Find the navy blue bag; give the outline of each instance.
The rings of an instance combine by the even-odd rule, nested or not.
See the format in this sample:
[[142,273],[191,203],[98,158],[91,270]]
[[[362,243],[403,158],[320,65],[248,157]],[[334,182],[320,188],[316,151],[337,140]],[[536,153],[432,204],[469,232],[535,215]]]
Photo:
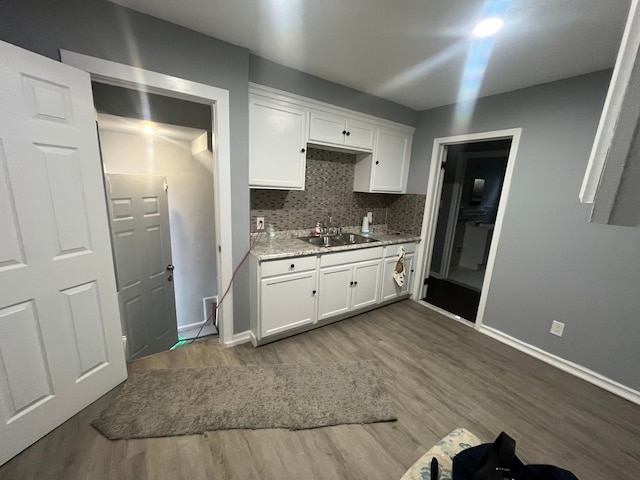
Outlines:
[[481,445],[464,450],[456,455],[453,460],[452,480],[579,480],[571,472],[552,465],[524,465],[515,454],[515,441],[503,431],[494,443]]

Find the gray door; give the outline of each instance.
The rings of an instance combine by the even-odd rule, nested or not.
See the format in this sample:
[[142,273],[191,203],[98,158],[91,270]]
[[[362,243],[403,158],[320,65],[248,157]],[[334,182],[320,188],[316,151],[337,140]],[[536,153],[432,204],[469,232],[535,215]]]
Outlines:
[[171,252],[168,207],[165,176],[107,174],[108,203],[119,300],[123,329],[126,333],[129,359],[133,359],[167,350],[178,341]]

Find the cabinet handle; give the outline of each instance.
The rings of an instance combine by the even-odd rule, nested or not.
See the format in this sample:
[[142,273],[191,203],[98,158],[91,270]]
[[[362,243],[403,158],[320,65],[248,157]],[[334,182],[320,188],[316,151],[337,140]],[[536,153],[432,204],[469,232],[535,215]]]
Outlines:
[[291,263],[290,268],[292,271],[295,267],[295,265],[293,264],[292,265]]
[[354,284],[354,283],[352,280],[350,283],[350,286],[353,286]]
[[305,151],[305,148],[302,148],[301,151],[301,153],[305,153],[306,149]]
[[342,134],[345,135],[347,134],[347,131],[345,130],[343,130]]
[[414,273],[414,270],[412,268],[411,273]]
[[357,286],[357,283],[359,282],[355,281],[354,284],[354,286]]
[[376,161],[375,164],[378,165],[379,163],[379,161]]
[[312,293],[314,296],[316,294],[316,290],[313,290]]
[[350,134],[349,130],[348,132],[347,130],[346,135],[349,136]]

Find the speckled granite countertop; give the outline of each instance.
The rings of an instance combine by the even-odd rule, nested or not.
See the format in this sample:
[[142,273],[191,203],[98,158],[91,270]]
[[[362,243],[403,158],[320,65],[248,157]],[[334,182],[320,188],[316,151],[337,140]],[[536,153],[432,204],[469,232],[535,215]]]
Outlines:
[[[275,237],[271,238],[264,232],[250,252],[260,261],[305,256],[334,252],[366,248],[370,248],[387,245],[420,241],[420,236],[396,232],[382,231],[374,231],[366,235],[358,232],[357,228],[353,229],[346,227],[342,230],[346,233],[356,233],[378,240],[377,242],[329,247],[318,247],[297,238],[310,235],[309,230],[299,231],[276,232]],[[253,233],[252,240],[256,237]]]

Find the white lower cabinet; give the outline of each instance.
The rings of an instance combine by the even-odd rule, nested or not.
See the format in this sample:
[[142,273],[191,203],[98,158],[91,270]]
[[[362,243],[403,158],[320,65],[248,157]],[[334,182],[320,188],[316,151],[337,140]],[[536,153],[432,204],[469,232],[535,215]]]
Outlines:
[[[415,243],[409,244],[387,246],[384,253],[383,266],[382,282],[380,301],[384,302],[410,293],[412,288],[414,269],[414,263]],[[394,269],[398,260],[399,247],[405,247],[405,258],[404,262],[405,270],[405,284],[401,287],[397,284],[393,276]]]
[[260,280],[260,336],[264,337],[285,331],[300,326],[313,323],[315,319],[316,293],[316,270],[276,276]]
[[322,292],[319,296],[318,316],[318,320],[320,320],[348,312],[351,308],[351,291],[352,265],[341,265],[339,266],[321,268],[319,276],[319,291]]
[[254,345],[286,336],[288,331],[301,331],[300,326],[310,328],[314,324],[337,316],[346,317],[351,311],[355,314],[378,304],[410,293],[415,243],[402,244],[405,249],[405,266],[407,270],[407,279],[403,288],[398,287],[393,280],[393,273],[400,245],[393,245],[322,254],[317,256],[299,257],[259,262],[254,256],[250,261],[251,275],[251,334]]
[[318,320],[328,318],[361,308],[377,304],[379,300],[379,288],[381,264],[381,259],[357,263],[320,268]]
[[353,266],[353,275],[354,283],[352,287],[352,294],[351,309],[353,310],[373,305],[379,303],[379,288],[380,282],[381,260],[376,260],[357,264]]

